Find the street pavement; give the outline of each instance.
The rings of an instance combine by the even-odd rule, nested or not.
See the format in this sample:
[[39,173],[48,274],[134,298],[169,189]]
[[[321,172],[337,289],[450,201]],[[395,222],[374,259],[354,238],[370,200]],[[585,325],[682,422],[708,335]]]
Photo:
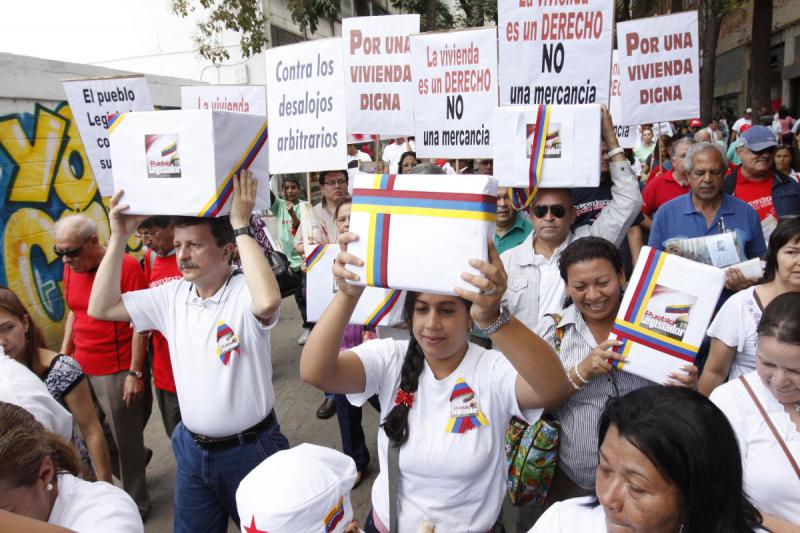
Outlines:
[[[298,366],[302,347],[297,344],[302,322],[294,298],[283,299],[280,321],[272,331],[271,338],[273,373],[273,384],[276,396],[275,409],[283,432],[288,438],[291,446],[309,442],[341,450],[341,440],[336,417],[326,420],[320,420],[315,417],[315,412],[323,398],[322,392],[300,381]],[[145,431],[145,445],[153,449],[154,454],[147,470],[147,480],[152,502],[152,510],[145,523],[145,533],[172,532],[174,480],[175,464],[169,440],[165,434],[157,406],[154,401],[153,412]],[[367,404],[363,411],[363,425],[373,464],[371,475],[350,494],[355,516],[363,526],[364,520],[371,507],[371,489],[377,470],[376,436],[379,420],[378,413]],[[232,533],[238,531],[238,527],[231,522],[228,531]]]

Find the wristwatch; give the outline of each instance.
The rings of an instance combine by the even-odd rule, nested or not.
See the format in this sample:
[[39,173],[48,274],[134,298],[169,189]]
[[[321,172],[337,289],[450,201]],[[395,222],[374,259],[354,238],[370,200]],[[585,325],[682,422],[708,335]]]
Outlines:
[[248,235],[252,237],[255,237],[254,231],[250,225],[234,229],[234,238],[240,235]]
[[511,321],[512,316],[506,304],[501,304],[500,308],[500,312],[498,317],[495,322],[486,327],[481,329],[481,330],[484,335],[489,336],[495,333]]
[[137,371],[129,370],[128,373],[129,376],[131,376],[135,377],[139,379],[143,379],[143,372],[141,371]]

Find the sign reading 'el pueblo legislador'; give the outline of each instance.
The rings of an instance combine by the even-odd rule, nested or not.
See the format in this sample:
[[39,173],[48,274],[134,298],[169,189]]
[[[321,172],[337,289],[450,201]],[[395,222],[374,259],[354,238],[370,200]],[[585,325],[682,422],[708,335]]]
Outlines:
[[412,62],[412,76],[415,84],[414,99],[415,134],[417,156],[427,158],[492,158],[491,136],[493,111],[497,104],[496,66],[497,50],[495,28],[482,29],[440,33],[428,33],[411,37]]
[[266,94],[264,85],[199,85],[195,86],[181,86],[181,107],[185,110],[197,109],[202,110],[239,112],[266,116]]
[[297,44],[272,48],[266,51],[267,93],[269,132],[269,165],[271,174],[317,171],[347,167],[345,120],[345,101],[342,38],[316,40]]
[[153,111],[153,106],[146,80],[143,76],[130,77],[70,80],[62,82],[65,94],[71,109],[97,184],[102,196],[112,196],[114,192],[109,136],[107,131],[110,117],[130,111]]
[[500,87],[500,105],[560,104],[567,105],[598,103],[608,104],[609,79],[614,19],[614,0],[499,0],[498,5],[498,23]]
[[621,79],[620,88],[622,96],[622,124],[637,124],[694,118],[699,116],[699,65],[698,24],[697,11],[618,23],[617,28],[617,39]]
[[345,18],[342,23],[342,33],[346,48],[344,55],[347,121],[347,133],[366,134],[386,134],[394,136],[413,135],[413,85],[411,75],[410,35],[419,32],[420,16],[415,14],[389,16]]

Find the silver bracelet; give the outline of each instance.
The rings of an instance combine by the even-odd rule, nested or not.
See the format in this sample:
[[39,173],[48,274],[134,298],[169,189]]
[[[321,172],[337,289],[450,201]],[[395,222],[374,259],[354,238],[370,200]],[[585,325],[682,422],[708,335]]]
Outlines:
[[572,368],[574,368],[577,378],[582,382],[584,386],[589,384],[589,381],[588,381],[582,376],[580,372],[577,364]]
[[574,389],[574,390],[578,391],[582,389],[582,387],[580,386],[572,379],[571,372],[574,367],[569,369],[568,369],[566,373],[568,380],[570,384]]
[[609,159],[619,154],[623,154],[624,152],[624,148],[620,147],[607,151],[607,155]]

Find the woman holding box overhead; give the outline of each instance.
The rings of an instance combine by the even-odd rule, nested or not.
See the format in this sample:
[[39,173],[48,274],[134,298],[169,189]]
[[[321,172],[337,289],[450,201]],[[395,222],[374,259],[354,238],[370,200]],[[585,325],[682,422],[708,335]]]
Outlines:
[[737,292],[726,301],[707,330],[711,341],[709,356],[699,382],[699,391],[708,396],[717,387],[727,381],[735,379],[754,370],[756,366],[757,327],[764,309],[775,297],[788,292],[800,292],[800,218],[781,218],[770,237],[763,283]]
[[[513,415],[535,422],[543,408],[561,403],[571,388],[553,349],[500,306],[507,278],[498,254],[490,244],[489,262],[472,260],[470,264],[484,275],[462,274],[463,279],[480,289],[480,293],[455,288],[456,296],[427,293],[409,293],[403,309],[412,335],[408,341],[385,339],[371,341],[341,353],[337,347],[364,287],[347,284],[359,277],[344,268],[346,264],[361,265],[363,260],[346,253],[347,244],[358,237],[348,232],[339,237],[342,250],[332,268],[338,284],[337,294],[311,334],[302,354],[300,365],[301,378],[319,388],[347,394],[351,402],[359,406],[376,393],[380,399],[383,431],[378,434],[380,472],[372,491],[373,510],[366,522],[366,532],[389,531],[394,518],[401,532],[415,531],[422,522],[434,523],[437,531],[489,531],[495,523],[504,497],[507,469],[504,457],[504,436],[508,422]],[[474,323],[484,330],[500,351],[486,350],[467,341]],[[390,490],[397,490],[397,512],[392,510]],[[399,473],[391,474],[396,457]]]
[[776,297],[765,309],[757,329],[756,369],[715,389],[710,398],[727,416],[738,438],[744,470],[744,486],[748,495],[764,517],[764,526],[777,533],[800,531],[800,425],[800,293],[787,293]]

